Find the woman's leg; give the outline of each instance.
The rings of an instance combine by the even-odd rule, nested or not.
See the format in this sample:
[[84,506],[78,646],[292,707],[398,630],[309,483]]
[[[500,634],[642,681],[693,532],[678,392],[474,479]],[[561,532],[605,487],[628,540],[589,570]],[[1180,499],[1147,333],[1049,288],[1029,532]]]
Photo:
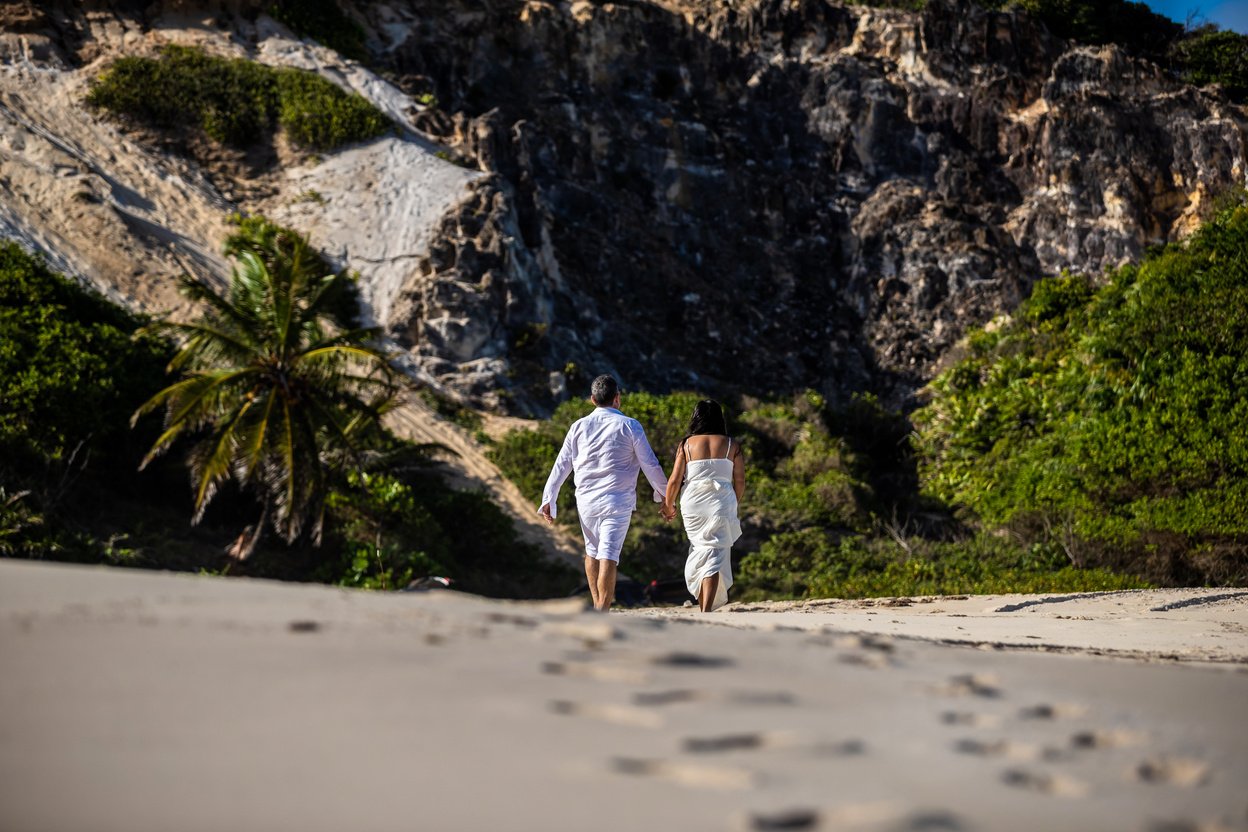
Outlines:
[[718,589],[720,577],[717,571],[715,574],[703,579],[700,590],[699,599],[700,608],[702,612],[710,612],[712,608]]

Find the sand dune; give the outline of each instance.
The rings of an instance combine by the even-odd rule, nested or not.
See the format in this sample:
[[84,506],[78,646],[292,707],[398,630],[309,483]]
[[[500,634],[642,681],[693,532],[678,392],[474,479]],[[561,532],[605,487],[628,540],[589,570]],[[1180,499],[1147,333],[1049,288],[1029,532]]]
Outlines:
[[[818,628],[716,626],[765,613],[591,615],[574,602],[508,604],[454,594],[371,594],[325,587],[0,561],[0,828],[7,830],[578,830],[582,829],[1133,830],[1248,828],[1248,667],[1242,654],[1218,664],[1110,659],[1087,655],[975,649],[851,630],[859,620],[834,612],[770,614],[823,620]],[[1230,599],[1180,605],[1198,595],[1180,592],[1152,596],[1153,607],[1170,607],[1129,632],[1141,655],[1170,651],[1166,628]],[[998,617],[1058,608],[1073,601],[967,598],[962,608],[1028,607],[950,619],[991,641]],[[1101,608],[1069,623],[1076,629],[1112,614],[1110,595],[1081,602]],[[930,624],[962,613],[936,613],[940,600],[921,605]],[[919,615],[912,606],[878,610],[905,622]],[[1242,604],[1226,620],[1244,625]]]

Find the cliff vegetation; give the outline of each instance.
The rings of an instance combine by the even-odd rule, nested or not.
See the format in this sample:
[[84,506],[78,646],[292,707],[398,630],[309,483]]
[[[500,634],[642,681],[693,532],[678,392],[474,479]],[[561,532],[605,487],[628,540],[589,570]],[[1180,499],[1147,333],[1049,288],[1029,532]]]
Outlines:
[[165,128],[196,125],[215,141],[239,147],[270,138],[275,128],[282,128],[295,144],[311,150],[327,151],[382,134],[393,126],[377,108],[357,94],[348,93],[312,72],[291,68],[275,68],[244,59],[215,57],[198,48],[166,45],[157,58],[121,57],[101,76],[88,94],[88,102],[113,114],[133,118],[147,126]]

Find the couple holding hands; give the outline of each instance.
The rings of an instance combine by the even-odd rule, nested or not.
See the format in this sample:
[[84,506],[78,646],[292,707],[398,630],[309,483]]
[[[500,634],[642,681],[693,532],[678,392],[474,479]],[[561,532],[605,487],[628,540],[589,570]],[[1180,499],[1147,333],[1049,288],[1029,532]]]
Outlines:
[[695,406],[686,436],[677,447],[671,476],[667,480],[639,422],[619,412],[620,397],[617,381],[607,374],[593,380],[590,398],[596,410],[571,425],[543,491],[539,512],[547,522],[554,523],[558,493],[569,475],[574,473],[577,505],[586,546],[585,569],[595,609],[606,612],[613,601],[619,557],[636,504],[636,483],[639,470],[647,477],[664,518],[669,521],[675,518],[677,498],[690,547],[685,570],[686,585],[705,613],[724,605],[732,579],[730,548],[742,533],[736,509],[745,487],[744,459],[740,446],[728,435],[722,410],[716,402],[704,399]]

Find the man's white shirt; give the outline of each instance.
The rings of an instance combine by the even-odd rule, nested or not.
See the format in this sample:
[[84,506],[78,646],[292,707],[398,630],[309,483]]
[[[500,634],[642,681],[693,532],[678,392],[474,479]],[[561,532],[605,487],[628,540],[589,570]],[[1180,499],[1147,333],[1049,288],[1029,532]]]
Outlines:
[[661,502],[666,488],[666,478],[639,422],[613,408],[597,407],[592,413],[576,421],[570,428],[544,488],[541,505],[550,505],[551,517],[556,516],[558,494],[567,477],[574,472],[577,506],[580,516],[591,517],[632,512],[636,506],[636,484],[639,471],[643,472],[654,491],[654,502]]

